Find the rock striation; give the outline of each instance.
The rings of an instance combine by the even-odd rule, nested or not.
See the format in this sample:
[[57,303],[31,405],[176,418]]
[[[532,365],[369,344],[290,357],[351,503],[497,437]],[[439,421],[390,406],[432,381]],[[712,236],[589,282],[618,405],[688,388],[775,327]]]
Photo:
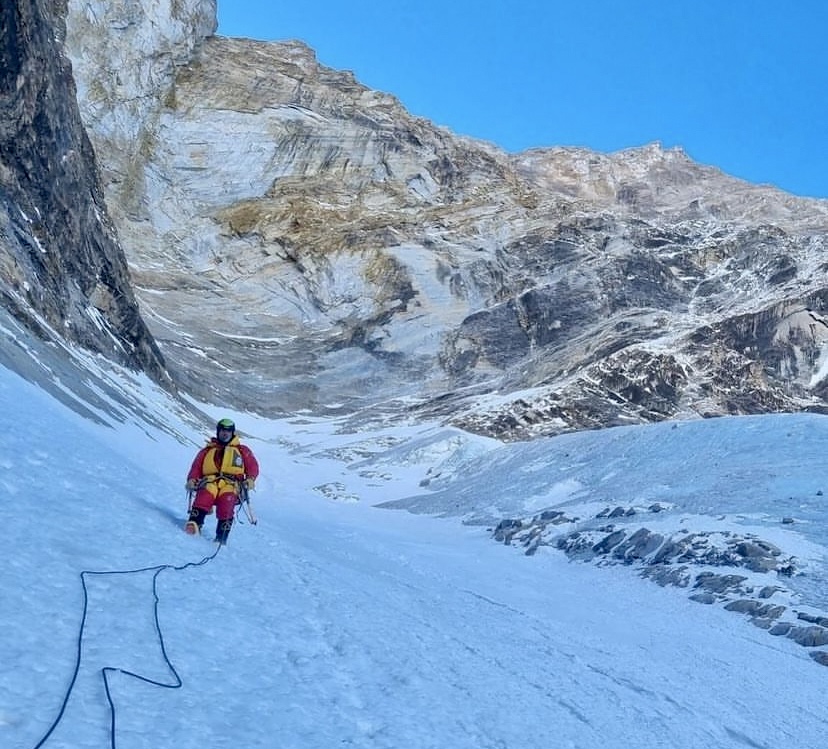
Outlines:
[[[156,381],[169,384],[162,356],[139,313],[125,258],[107,210],[97,171],[93,150],[80,118],[70,63],[63,50],[65,3],[47,0],[3,4],[0,14],[0,306],[10,322],[2,326],[4,335],[15,322],[42,343],[74,342],[113,361],[149,373]],[[4,337],[0,362],[13,366],[19,353],[25,356],[26,346],[17,347]]]
[[[51,186],[41,197],[73,208],[72,220],[90,251],[57,255],[50,270],[18,238],[56,213],[53,205],[21,204],[4,221],[7,288],[23,288],[44,273],[43,299],[7,292],[5,305],[49,312],[49,324],[66,325],[78,341],[102,351],[113,347],[158,376],[165,367],[179,387],[198,398],[271,415],[298,411],[437,418],[471,431],[510,440],[611,425],[724,414],[825,409],[828,364],[825,265],[828,201],[800,199],[767,186],[747,184],[656,144],[608,155],[567,147],[511,154],[412,116],[393,96],[362,86],[350,72],[327,69],[301,41],[264,42],[216,37],[216,0],[45,3],[30,6],[17,3],[3,10],[4,25],[42,23],[42,37],[18,34],[7,45],[4,90],[16,118],[4,131],[19,155],[4,157],[6,195],[20,195],[24,181]],[[34,132],[50,163],[34,173],[22,151],[34,149]],[[102,176],[87,185],[70,167],[74,160]],[[97,329],[93,309],[115,330],[114,337]],[[55,282],[67,265],[76,284]],[[94,151],[78,128],[78,109]]]
[[[213,3],[189,2],[172,12],[159,2],[116,22],[100,3],[79,3],[70,23],[69,48],[86,100],[81,107],[103,169],[109,206],[125,245],[142,310],[178,381],[199,396],[269,413],[406,407],[409,414],[444,418],[466,429],[509,439],[624,423],[729,413],[824,409],[826,342],[824,260],[828,204],[741,182],[657,144],[609,155],[568,148],[541,149],[511,156],[490,144],[460,137],[408,113],[394,97],[362,87],[349,72],[328,69],[300,42],[267,43],[210,36]],[[109,44],[138,73],[113,79]]]

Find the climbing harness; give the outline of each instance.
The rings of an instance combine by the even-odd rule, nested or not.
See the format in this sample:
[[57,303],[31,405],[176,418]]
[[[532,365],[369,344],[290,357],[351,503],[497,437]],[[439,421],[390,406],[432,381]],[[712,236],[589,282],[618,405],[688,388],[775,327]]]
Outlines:
[[195,488],[187,488],[187,516],[189,517],[197,490],[201,488],[211,481],[219,478],[223,478],[227,480],[232,480],[239,484],[239,489],[237,501],[234,513],[236,520],[243,524],[238,514],[241,507],[248,521],[252,525],[257,525],[258,521],[250,501],[249,490],[243,481],[239,482],[230,477],[219,474],[218,475],[209,477],[204,477],[197,483]]

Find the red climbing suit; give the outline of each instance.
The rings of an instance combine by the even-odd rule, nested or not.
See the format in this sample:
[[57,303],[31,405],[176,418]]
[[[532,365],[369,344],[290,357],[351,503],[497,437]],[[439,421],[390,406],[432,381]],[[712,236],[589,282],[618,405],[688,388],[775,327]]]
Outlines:
[[240,482],[246,479],[257,479],[259,471],[259,465],[250,448],[240,443],[239,438],[234,436],[225,446],[214,437],[196,456],[189,471],[187,478],[206,482],[197,490],[193,506],[210,513],[215,505],[217,518],[221,521],[233,518]]

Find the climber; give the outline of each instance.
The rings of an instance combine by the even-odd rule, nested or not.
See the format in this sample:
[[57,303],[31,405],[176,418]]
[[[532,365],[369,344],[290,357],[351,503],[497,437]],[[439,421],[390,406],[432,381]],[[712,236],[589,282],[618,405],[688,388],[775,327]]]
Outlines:
[[196,455],[187,477],[186,487],[189,493],[195,492],[195,497],[191,504],[185,531],[191,535],[200,534],[206,515],[211,514],[215,506],[217,520],[215,542],[225,545],[233,523],[235,508],[239,501],[241,492],[253,490],[259,471],[259,465],[251,449],[241,443],[235,432],[235,424],[231,419],[223,418],[216,425],[216,435]]

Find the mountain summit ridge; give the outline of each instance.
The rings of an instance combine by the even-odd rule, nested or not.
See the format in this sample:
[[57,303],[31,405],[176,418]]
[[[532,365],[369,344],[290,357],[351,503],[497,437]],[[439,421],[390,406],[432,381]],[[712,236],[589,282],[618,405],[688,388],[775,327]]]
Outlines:
[[119,6],[98,2],[68,2],[66,50],[72,61],[80,112],[95,150],[108,210],[124,250],[138,306],[177,387],[199,399],[266,414],[374,412],[436,417],[484,434],[510,440],[602,426],[731,413],[825,410],[826,325],[825,244],[828,204],[741,181],[656,143],[607,155],[571,146],[544,148],[513,154],[410,115],[394,96],[362,86],[350,72],[325,68],[302,41],[265,42],[216,36],[215,0]]

